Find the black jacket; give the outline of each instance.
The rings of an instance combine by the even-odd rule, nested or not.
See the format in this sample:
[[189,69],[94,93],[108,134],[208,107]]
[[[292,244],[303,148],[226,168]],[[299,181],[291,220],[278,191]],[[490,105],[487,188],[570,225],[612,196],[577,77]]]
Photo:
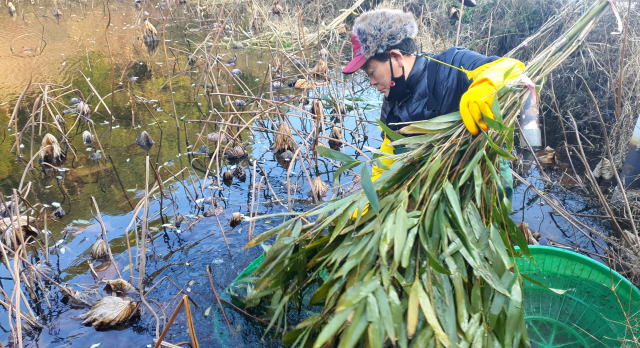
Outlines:
[[[390,105],[385,98],[382,108],[381,119],[389,128],[395,131],[403,127],[392,123],[408,122],[424,120],[453,112],[458,111],[461,97],[467,90],[472,82],[465,73],[419,55],[407,79],[406,89],[406,97],[394,105]],[[461,47],[452,47],[444,52],[430,57],[457,67],[463,67],[467,70],[473,70],[485,64],[500,58],[495,56],[488,57]]]

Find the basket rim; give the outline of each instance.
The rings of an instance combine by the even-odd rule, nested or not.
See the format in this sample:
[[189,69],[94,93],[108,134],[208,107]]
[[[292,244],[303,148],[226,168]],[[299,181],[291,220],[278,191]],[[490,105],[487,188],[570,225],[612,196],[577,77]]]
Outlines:
[[[613,269],[602,263],[601,263],[594,259],[570,250],[551,246],[533,245],[527,246],[535,260],[535,255],[548,255],[561,257],[584,265],[603,274],[608,278],[613,277],[614,284],[616,284],[616,292],[619,290],[631,288],[636,300],[640,301],[640,290],[626,278]],[[519,250],[519,248],[514,246],[515,250]],[[622,283],[627,286],[621,287]]]

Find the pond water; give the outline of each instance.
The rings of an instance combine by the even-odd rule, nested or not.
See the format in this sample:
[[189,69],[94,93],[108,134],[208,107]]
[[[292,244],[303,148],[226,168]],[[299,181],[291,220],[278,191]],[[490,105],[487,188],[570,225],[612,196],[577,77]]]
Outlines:
[[[29,202],[62,207],[67,214],[56,221],[48,220],[49,261],[54,269],[56,281],[78,291],[92,288],[105,295],[104,284],[97,281],[90,271],[91,263],[101,278],[116,279],[118,270],[127,281],[133,270],[137,285],[138,269],[130,269],[125,234],[135,207],[144,196],[146,154],[134,141],[143,130],[156,141],[148,154],[164,181],[184,168],[188,169],[166,184],[165,199],[156,193],[150,198],[149,225],[153,240],[147,248],[147,289],[166,276],[191,298],[195,332],[202,347],[247,346],[279,346],[279,339],[271,334],[263,335],[265,326],[225,305],[226,312],[238,338],[233,338],[221,315],[209,284],[206,267],[212,266],[212,282],[221,298],[230,299],[224,289],[263,251],[258,248],[243,250],[250,227],[247,221],[234,228],[228,225],[232,212],[249,213],[266,214],[282,212],[287,204],[287,162],[279,161],[270,150],[274,134],[245,128],[239,136],[249,155],[245,160],[212,164],[207,182],[202,185],[210,157],[195,152],[203,145],[216,146],[201,138],[219,129],[219,124],[195,122],[208,119],[212,110],[225,115],[231,107],[208,95],[202,72],[206,67],[201,58],[187,65],[190,54],[201,44],[215,22],[204,9],[193,5],[119,1],[103,2],[39,1],[18,3],[16,16],[0,13],[0,91],[0,120],[5,129],[0,151],[0,186],[6,199],[23,182],[31,182]],[[15,140],[15,124],[7,125],[17,100],[30,79],[34,83],[50,83],[49,91],[72,84],[86,97],[92,93],[89,81],[115,115],[111,132],[108,113],[95,94],[89,101],[94,126],[102,147],[84,145],[81,134],[89,125],[81,121],[68,135],[75,154],[65,161],[66,172],[46,176],[39,165],[24,174],[27,161],[37,154],[43,134],[56,132],[47,116],[20,140],[20,160],[11,153]],[[30,302],[44,329],[24,338],[38,347],[137,347],[152,346],[156,327],[154,316],[144,308],[142,315],[109,330],[97,330],[77,318],[87,309],[65,304],[61,293],[51,285],[48,303],[41,292]],[[227,44],[241,36],[237,33],[221,33],[220,44],[209,48],[225,61],[237,54],[237,66],[215,65],[219,93],[259,93],[273,57],[269,50],[254,48],[242,50],[226,49]],[[522,184],[516,186],[514,194],[514,222],[524,221],[542,234],[541,245],[551,239],[600,252],[585,236],[581,236]],[[381,98],[371,89],[362,89],[358,83],[347,83],[358,97],[358,109],[344,119],[345,127],[360,131],[345,134],[345,140],[363,150],[365,146],[377,147],[381,140],[375,120]],[[522,171],[533,185],[558,198],[569,212],[590,214],[598,212],[577,191],[545,186],[534,165]],[[146,296],[163,307],[151,306],[167,321],[181,296],[177,288],[165,279]],[[299,162],[294,164],[290,173],[293,191],[291,207],[298,212],[314,207],[308,195],[309,183]],[[91,247],[102,233],[90,198],[96,198],[116,264],[91,260]],[[44,85],[32,85],[18,109],[17,129],[21,130],[28,121],[34,101],[45,89]],[[179,313],[165,340],[172,343],[190,341],[185,314]],[[165,35],[157,47],[149,48],[143,44],[143,18],[149,18],[161,35],[166,16]],[[335,168],[328,160],[318,157],[317,166],[306,167],[312,177],[318,176],[331,187]],[[236,166],[245,167],[247,175],[245,182],[234,179],[232,186],[219,185],[217,175]],[[201,217],[196,202],[208,209],[211,197],[216,197],[225,214],[215,217]],[[263,188],[253,197],[253,160],[257,161],[257,180],[265,176],[273,190]],[[254,228],[254,236],[282,222],[281,218],[258,220]],[[11,342],[8,315],[0,315],[0,342]],[[15,287],[6,268],[0,269],[0,282],[7,294]],[[292,124],[300,129],[312,129],[310,121],[291,117]],[[299,116],[297,100],[281,111]],[[609,225],[598,219],[586,222],[605,232]],[[175,228],[173,219],[178,210],[188,221]],[[228,73],[235,67],[243,71],[239,78],[244,87]],[[273,95],[300,95],[300,91],[286,88]],[[46,260],[46,254],[32,252],[32,262]],[[562,180],[562,168],[551,170],[553,180]],[[558,133],[547,135],[550,146],[560,141]],[[240,116],[247,121],[252,118],[249,104]],[[270,128],[272,124],[261,119],[252,125]],[[71,127],[76,115],[66,113],[67,127]],[[136,240],[132,233],[128,236],[135,256]],[[232,21],[242,27],[242,18],[235,15]],[[294,67],[284,70],[285,75],[296,75]],[[60,99],[69,106],[70,93]],[[353,149],[345,146],[346,153],[358,155]],[[352,175],[341,181],[348,187]],[[174,77],[169,88],[167,73]],[[108,25],[109,46],[104,35]],[[111,101],[112,82],[116,93]],[[111,59],[114,63],[115,77],[111,71]],[[305,316],[305,310],[291,315]]]

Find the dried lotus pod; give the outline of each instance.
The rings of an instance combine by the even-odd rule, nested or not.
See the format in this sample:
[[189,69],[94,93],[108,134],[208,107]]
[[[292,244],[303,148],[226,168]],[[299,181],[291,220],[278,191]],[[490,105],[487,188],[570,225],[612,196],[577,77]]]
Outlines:
[[148,19],[145,19],[144,22],[145,27],[144,31],[144,35],[147,36],[153,37],[157,36],[157,31],[155,27],[150,23]]
[[218,141],[222,142],[226,141],[226,137],[225,135],[218,132],[214,132],[207,135],[207,140],[211,142],[218,142]]
[[102,295],[94,289],[75,292],[67,286],[63,286],[58,289],[63,295],[68,298],[68,303],[70,304],[82,306],[91,307],[101,299],[102,299]]
[[525,222],[521,222],[516,225],[516,226],[520,231],[523,235],[527,241],[528,246],[529,245],[539,245],[538,239],[540,238],[540,234],[536,232],[529,230],[528,226]]
[[87,146],[91,146],[95,138],[93,134],[92,134],[87,130],[86,130],[82,133],[82,137],[83,143]]
[[130,298],[124,298],[109,296],[101,299],[93,305],[88,312],[77,317],[84,320],[81,324],[91,324],[95,327],[106,327],[115,325],[123,322],[133,314],[137,307],[136,303]]
[[246,180],[246,172],[244,167],[238,166],[234,169],[233,174],[238,180],[239,180],[243,182]]
[[324,118],[325,113],[324,112],[324,105],[323,105],[321,100],[317,99],[313,100],[310,112],[314,115],[321,118]]
[[80,115],[82,119],[88,120],[90,117],[90,109],[89,105],[85,102],[81,101],[76,105],[76,113]]
[[216,204],[203,213],[203,216],[206,217],[216,216],[224,214],[224,208]]
[[155,142],[152,139],[146,131],[142,131],[138,136],[135,142],[138,145],[146,152],[148,153],[151,148]]
[[325,196],[328,190],[328,186],[324,183],[320,177],[316,177],[312,182],[311,184],[311,188],[309,194],[310,196],[315,198],[316,200],[320,200],[321,198]]
[[310,72],[310,73],[315,74],[325,74],[327,71],[327,67],[324,61],[320,60],[314,67]]
[[225,156],[228,158],[232,159],[236,159],[244,157],[248,154],[247,153],[241,145],[236,145],[236,146],[228,148],[225,152]]
[[232,215],[232,216],[229,223],[232,228],[234,228],[242,223],[242,214],[239,212],[234,212]]
[[308,89],[313,88],[313,83],[304,79],[299,79],[295,82],[294,87],[296,89]]
[[134,286],[133,287],[130,283],[123,279],[116,279],[114,280],[102,280],[102,282],[106,283],[109,288],[114,292],[125,293],[123,294],[133,293],[137,293],[137,291]]
[[234,175],[232,171],[230,170],[226,170],[223,174],[223,181],[230,184],[233,180]]
[[12,2],[8,2],[8,4],[7,4],[9,8],[8,12],[10,16],[12,16],[16,14],[16,9],[13,3]]
[[455,7],[452,7],[450,10],[449,14],[449,18],[453,20],[455,20],[459,19],[460,13],[460,9]]
[[279,16],[283,13],[283,9],[280,5],[276,4],[275,4],[272,9],[272,13]]
[[41,162],[48,163],[54,166],[57,166],[63,163],[66,157],[61,148],[57,140],[54,136],[49,133],[47,133],[44,137],[41,144],[40,151],[40,156]]
[[52,216],[60,219],[64,217],[66,214],[66,213],[62,207],[60,206],[51,214]]
[[36,280],[46,280],[52,278],[54,275],[54,271],[52,267],[46,263],[41,262],[34,265],[33,266],[29,265],[27,269],[27,274],[31,279]]
[[289,127],[286,122],[281,122],[275,135],[273,144],[272,149],[277,152],[282,152],[288,150],[295,150],[295,143],[292,138],[292,133]]
[[99,259],[103,258],[108,255],[108,246],[106,242],[102,239],[100,238],[93,244],[91,248],[92,258],[95,259]]
[[[14,247],[13,242],[14,238],[17,243],[21,243],[21,240],[26,241],[30,237],[35,237],[39,234],[38,230],[35,226],[36,220],[34,217],[21,215],[19,221],[14,217],[13,219],[8,217],[0,220],[0,233],[2,233],[2,239],[4,244],[12,248]],[[14,230],[21,230],[22,238],[17,235],[14,236]]]
[[329,53],[327,49],[323,47],[319,52],[319,57],[324,60],[328,59]]
[[331,149],[336,150],[340,148],[341,144],[341,142],[335,140],[342,140],[342,133],[339,127],[333,127],[332,132],[331,130],[330,136],[329,145]]
[[57,115],[55,119],[56,122],[60,127],[64,129],[66,125],[66,121],[61,115]]
[[547,146],[546,148],[536,153],[535,155],[539,162],[542,164],[552,165],[558,163],[560,155],[559,154],[556,150],[551,148]]
[[602,158],[600,162],[598,163],[593,171],[593,175],[597,180],[600,176],[601,177],[605,180],[609,180],[613,178],[614,176],[614,169],[610,161],[606,158]]

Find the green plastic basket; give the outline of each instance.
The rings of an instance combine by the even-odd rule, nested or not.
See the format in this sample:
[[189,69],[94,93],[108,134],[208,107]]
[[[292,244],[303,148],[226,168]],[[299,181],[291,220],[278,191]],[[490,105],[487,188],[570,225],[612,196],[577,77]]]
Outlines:
[[[516,264],[522,273],[551,288],[569,290],[562,295],[543,288],[525,279],[523,285],[525,318],[530,339],[534,347],[576,347],[621,347],[624,340],[631,339],[632,334],[628,328],[627,316],[632,326],[636,325],[637,316],[640,309],[640,291],[622,276],[608,267],[592,259],[574,252],[553,247],[539,246],[528,246],[536,262],[526,258],[516,258]],[[616,289],[614,293],[611,289],[612,279]],[[633,331],[637,336],[638,330],[634,326]]]

